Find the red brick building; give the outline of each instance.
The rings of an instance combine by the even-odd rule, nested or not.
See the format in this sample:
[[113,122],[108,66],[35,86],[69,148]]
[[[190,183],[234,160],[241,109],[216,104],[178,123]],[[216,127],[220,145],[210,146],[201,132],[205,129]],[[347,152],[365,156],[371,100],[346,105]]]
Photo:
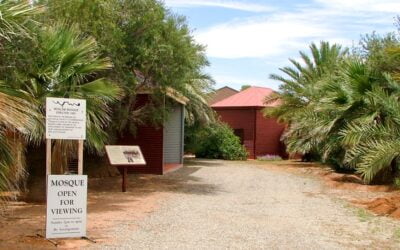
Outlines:
[[262,113],[262,109],[266,107],[272,107],[278,105],[277,102],[266,105],[264,103],[265,97],[272,94],[273,90],[261,87],[251,87],[211,105],[212,108],[217,112],[220,117],[220,120],[228,124],[234,131],[237,136],[241,138],[241,142],[246,147],[250,159],[267,154],[285,156],[285,148],[280,139],[285,127],[284,125],[277,122],[276,119],[270,118],[265,118]]
[[[159,126],[155,126],[151,124],[138,125],[135,135],[127,132],[118,140],[118,145],[139,145],[146,161],[146,166],[136,166],[127,170],[131,173],[156,174],[161,175],[173,170],[177,169],[183,166],[184,144],[184,107],[188,100],[171,89],[167,89],[164,98],[163,108],[169,110],[169,115],[166,116],[163,124]],[[137,92],[136,101],[134,108],[137,109],[146,108],[147,105],[152,105],[152,90],[141,90]]]

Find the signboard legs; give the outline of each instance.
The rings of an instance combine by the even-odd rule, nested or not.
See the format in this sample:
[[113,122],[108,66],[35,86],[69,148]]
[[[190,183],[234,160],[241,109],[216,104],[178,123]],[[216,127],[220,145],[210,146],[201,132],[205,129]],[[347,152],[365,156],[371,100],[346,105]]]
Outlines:
[[51,174],[51,162],[52,150],[51,139],[46,139],[46,177]]
[[[52,152],[52,140],[50,139],[46,139],[46,176],[50,175],[51,173],[51,164],[52,158],[51,160]],[[79,140],[78,143],[78,175],[82,175],[83,173],[83,150],[84,142],[83,140]]]
[[79,140],[78,143],[78,175],[82,175],[83,173],[83,140]]

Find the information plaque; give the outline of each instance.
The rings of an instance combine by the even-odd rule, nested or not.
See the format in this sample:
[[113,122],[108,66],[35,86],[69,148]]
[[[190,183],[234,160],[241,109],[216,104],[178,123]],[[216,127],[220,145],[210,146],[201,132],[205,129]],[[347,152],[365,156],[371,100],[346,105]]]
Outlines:
[[46,100],[46,139],[58,139],[81,140],[86,140],[86,100],[79,99],[61,98],[57,98],[48,97]]
[[139,146],[131,146],[111,145],[107,145],[106,147],[106,151],[111,165],[146,165],[146,163],[142,153]]

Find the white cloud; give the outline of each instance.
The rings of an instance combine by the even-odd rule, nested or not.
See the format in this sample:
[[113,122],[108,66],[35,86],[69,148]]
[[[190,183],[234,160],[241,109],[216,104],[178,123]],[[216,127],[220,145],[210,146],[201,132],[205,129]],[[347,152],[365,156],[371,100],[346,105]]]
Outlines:
[[[353,9],[363,5],[364,0],[316,0],[320,5],[299,6],[290,12],[275,11],[267,16],[260,15],[246,19],[240,19],[221,24],[216,25],[207,29],[199,30],[195,35],[197,41],[207,46],[207,54],[212,57],[232,59],[233,58],[259,58],[282,55],[289,51],[305,50],[310,42],[317,42],[321,40],[325,40],[335,43],[339,43],[345,46],[349,46],[353,45],[352,39],[358,39],[361,34],[369,33],[373,31],[374,25],[386,25],[388,27],[393,24],[393,16],[378,10],[385,10],[389,11],[390,7],[400,5],[397,1],[383,1],[365,0],[372,5],[365,7],[360,7],[358,12]],[[384,28],[381,32],[386,32],[387,28]]]
[[268,12],[273,10],[274,8],[270,6],[252,3],[249,3],[241,1],[218,0],[166,0],[164,1],[168,6],[173,7],[218,7],[245,11],[254,12]]
[[[393,19],[400,11],[400,0],[311,0],[307,3],[294,1],[287,7],[277,3],[275,9],[267,5],[260,5],[251,0],[164,0],[169,7],[217,7],[254,12],[252,16],[240,19],[236,18],[207,28],[199,29],[193,34],[198,42],[207,46],[208,57],[229,59],[252,58],[262,59],[269,62],[265,65],[266,71],[265,78],[259,75],[250,75],[248,67],[259,67],[255,65],[247,65],[243,63],[242,69],[234,68],[227,70],[215,70],[213,75],[219,87],[222,87],[222,83],[228,83],[237,88],[244,84],[259,85],[265,85],[265,82],[272,82],[268,78],[269,73],[276,72],[278,68],[288,64],[287,57],[297,57],[299,50],[307,51],[310,43],[324,40],[348,46],[357,45],[360,35],[376,30],[380,33],[394,31]],[[279,84],[273,83],[272,88],[276,89]]]
[[377,12],[381,12],[398,13],[400,8],[400,4],[399,0],[315,0],[316,2],[324,5],[329,8],[333,8],[342,10],[347,11],[360,11]]
[[317,39],[328,36],[334,35],[328,28],[323,25],[307,20],[307,16],[302,15],[282,14],[280,15],[275,15],[271,18],[259,18],[242,22],[232,22],[215,26],[207,30],[198,32],[195,36],[198,42],[207,45],[207,52],[209,56],[223,58],[263,57],[277,55],[281,54],[288,50],[297,50],[305,47],[308,43],[303,41],[307,39]]

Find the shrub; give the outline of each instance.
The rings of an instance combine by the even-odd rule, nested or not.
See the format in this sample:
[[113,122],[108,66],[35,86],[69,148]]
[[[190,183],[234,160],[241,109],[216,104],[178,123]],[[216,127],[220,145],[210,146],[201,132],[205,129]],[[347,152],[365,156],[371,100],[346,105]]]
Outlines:
[[225,124],[221,123],[214,123],[202,129],[196,133],[196,140],[197,144],[194,150],[196,157],[205,158],[215,159],[236,160],[247,160],[247,152],[244,146],[240,144],[240,139],[234,135],[233,130]]
[[400,189],[400,177],[396,177],[398,178],[394,178],[393,183],[393,184],[396,189]]

